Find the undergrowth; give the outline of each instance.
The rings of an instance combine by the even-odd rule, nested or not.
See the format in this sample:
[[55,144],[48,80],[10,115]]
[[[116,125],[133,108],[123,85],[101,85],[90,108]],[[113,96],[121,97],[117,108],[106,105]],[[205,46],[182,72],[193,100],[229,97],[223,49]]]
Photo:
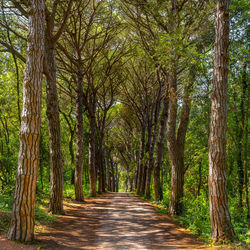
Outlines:
[[[211,236],[210,217],[209,205],[209,201],[205,193],[201,193],[200,197],[190,197],[186,196],[182,201],[184,205],[184,210],[181,216],[175,216],[174,219],[176,219],[180,225],[186,228],[193,233],[198,236],[200,236],[207,241],[209,241]],[[229,207],[234,228],[237,237],[240,241],[245,242],[248,246],[250,243],[250,233],[249,222],[247,219],[247,210],[239,211],[237,204],[237,199],[229,199]],[[170,199],[170,191],[167,190],[164,194],[164,199],[157,203],[161,208],[157,209],[156,211],[163,214],[168,214],[168,207]],[[150,201],[154,200],[151,197]]]
[[[44,226],[48,226],[52,224],[56,221],[56,216],[50,213],[48,213],[49,195],[49,185],[45,185],[42,190],[40,186],[39,188],[39,183],[38,185],[37,194],[36,193],[35,214],[35,231],[40,231],[44,229]],[[7,193],[3,193],[5,194],[0,194],[0,231],[7,233],[9,225],[11,218],[12,204],[13,198],[13,194]],[[75,197],[74,189],[74,185],[66,184],[65,182],[63,192],[64,198],[73,200]],[[88,186],[83,189],[85,198],[87,198],[89,194],[89,186]]]

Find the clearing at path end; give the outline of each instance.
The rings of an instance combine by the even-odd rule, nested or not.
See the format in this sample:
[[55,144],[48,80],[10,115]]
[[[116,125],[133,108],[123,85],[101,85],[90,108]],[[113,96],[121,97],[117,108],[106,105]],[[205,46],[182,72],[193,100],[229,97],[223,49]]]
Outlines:
[[[40,249],[133,249],[197,249],[204,248],[203,243],[199,241],[191,234],[183,230],[171,221],[167,216],[159,214],[154,211],[154,207],[147,202],[129,193],[109,193],[98,196],[98,198],[89,200],[84,203],[72,203],[65,207],[67,215],[60,216],[55,225],[44,232],[37,233],[36,236],[39,242]],[[38,248],[37,244],[34,248]],[[31,245],[28,249],[32,249]]]

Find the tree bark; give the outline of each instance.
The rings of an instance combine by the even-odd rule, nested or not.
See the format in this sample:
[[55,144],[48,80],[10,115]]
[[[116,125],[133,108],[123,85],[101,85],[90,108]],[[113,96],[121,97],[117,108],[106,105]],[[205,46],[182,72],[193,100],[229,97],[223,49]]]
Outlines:
[[162,117],[161,117],[159,133],[157,145],[156,154],[156,159],[154,167],[154,178],[153,176],[154,184],[154,200],[157,201],[162,200],[163,198],[161,182],[160,177],[160,172],[162,161],[163,152],[164,148],[164,141],[166,132],[166,128],[168,116],[168,101],[167,97],[165,97],[163,106]]
[[[47,105],[47,112],[49,136],[50,158],[50,197],[49,210],[53,213],[64,214],[63,207],[63,164],[62,160],[61,137],[60,123],[59,112],[59,108],[57,90],[56,64],[55,49],[56,44],[58,40],[66,26],[67,20],[68,19],[73,2],[73,0],[69,0],[69,3],[67,7],[67,10],[64,15],[64,19],[60,27],[55,35],[53,34],[55,26],[55,15],[51,13],[46,9],[46,15],[45,19],[46,23],[45,36],[45,50],[44,71],[46,76],[47,84],[46,89],[47,97],[46,101]],[[53,5],[53,11],[56,11],[58,4],[56,0]]]
[[[70,137],[68,146],[70,154],[71,162],[71,182],[72,186],[74,184],[75,168],[75,157],[74,150],[73,146],[74,136],[76,130],[74,125],[71,125],[72,120],[71,116],[72,110],[72,108],[69,114],[67,114],[61,110],[59,108],[59,111],[63,116],[64,117],[69,129],[70,135]],[[72,100],[71,101],[71,106],[72,104]],[[70,98],[72,99],[72,97]]]
[[141,193],[140,192],[141,183],[142,179],[143,162],[145,150],[145,132],[146,126],[144,121],[141,126],[141,134],[140,149],[140,153],[138,166],[137,183],[137,194]]
[[82,86],[83,78],[81,74],[79,74],[77,78],[77,89],[76,110],[76,157],[75,178],[75,182],[74,180],[75,186],[75,199],[78,201],[84,201],[83,188],[82,177],[83,167],[84,155],[83,128],[83,91]]
[[[154,118],[154,128],[152,132],[152,138],[149,151],[149,157],[146,172],[147,170],[146,177],[145,190],[146,198],[150,198],[151,181],[151,177],[153,168],[153,157],[155,145],[157,133],[159,116],[160,112],[161,104],[161,93],[159,93],[157,102],[156,103]],[[159,90],[160,92],[162,91],[160,90]]]
[[217,0],[216,15],[216,36],[214,62],[214,77],[213,82],[211,115],[209,145],[209,179],[208,183],[209,187],[210,216],[211,222],[211,226],[212,240],[216,242],[218,241],[231,240],[235,239],[235,235],[231,221],[227,198],[226,183],[226,136],[227,114],[227,89],[228,73],[229,51],[229,0]]
[[[95,120],[95,116],[90,115],[90,123],[89,142],[89,171],[90,189],[90,196],[92,197],[96,197],[96,170],[95,166],[96,162],[96,152],[95,154],[96,148],[95,149],[96,143],[96,134],[95,136],[96,131],[95,126],[96,128]],[[94,112],[93,113],[94,115]]]
[[[147,155],[149,156],[151,144],[152,138],[152,125],[153,115],[154,105],[151,106],[151,111],[148,110],[147,121],[148,121],[147,128],[147,143],[145,149],[145,155]],[[140,192],[141,194],[145,194],[146,181],[147,171],[147,165],[148,161],[145,163],[143,163],[142,168],[141,183],[140,188]],[[148,158],[147,160],[149,160]]]
[[112,156],[110,158],[111,169],[112,171],[112,192],[115,192],[115,175],[114,164]]
[[106,172],[106,176],[107,190],[110,191],[111,191],[111,184],[110,171],[109,167],[108,154],[106,146],[104,144],[104,152],[105,164]]
[[25,242],[34,240],[34,213],[35,199],[36,185],[39,161],[39,148],[41,120],[42,86],[43,63],[44,55],[44,33],[45,11],[45,4],[43,0],[32,0],[30,3],[28,29],[29,29],[28,42],[27,57],[24,82],[23,87],[23,108],[21,122],[20,139],[20,143],[17,174],[11,221],[7,237],[11,240],[15,240]]
[[119,164],[115,163],[116,178],[116,186],[115,191],[118,192],[119,192],[119,176],[118,165]]
[[96,144],[96,165],[98,169],[98,193],[102,193],[103,191],[103,185],[104,187],[103,178],[104,174],[103,171],[102,156],[102,152],[100,139],[96,139],[96,142],[100,141],[99,142],[98,145]]
[[62,161],[61,140],[61,135],[59,113],[59,108],[57,91],[56,80],[56,69],[55,46],[51,42],[50,36],[52,36],[51,31],[47,30],[45,43],[46,55],[45,61],[46,69],[46,76],[47,82],[46,89],[47,97],[46,101],[47,103],[47,112],[49,135],[50,159],[50,197],[49,210],[53,213],[60,214],[64,214],[63,207],[63,165]]
[[100,137],[96,139],[96,142],[98,142],[98,145],[96,146],[97,150],[96,155],[96,159],[99,172],[99,181],[98,192],[101,193],[106,191],[105,188],[105,174],[103,162],[103,150],[104,138],[104,134],[101,130],[100,132]]
[[99,182],[100,189],[99,192],[106,192],[105,188],[106,184],[105,172],[104,163],[105,161],[104,156],[104,152],[103,152],[105,147],[104,143],[105,133],[104,134],[105,127],[107,110],[104,110],[103,113],[103,115],[100,126],[99,127],[100,134],[99,137],[99,145],[98,149],[99,153],[99,158],[98,163],[100,171]]
[[138,158],[135,151],[134,156],[136,162],[137,162],[134,173],[133,178],[133,183],[132,190],[136,190],[137,186],[138,173],[139,169],[139,156]]
[[171,164],[172,169],[171,180],[171,195],[168,213],[171,215],[179,215],[182,213],[183,205],[181,201],[183,196],[184,174],[184,152],[185,138],[188,125],[190,110],[190,102],[188,90],[188,85],[184,90],[183,104],[182,107],[180,121],[179,120],[177,135],[176,134],[177,107],[177,77],[174,69],[170,76],[170,83],[169,81],[170,92],[169,111],[168,115],[167,136],[168,148]]

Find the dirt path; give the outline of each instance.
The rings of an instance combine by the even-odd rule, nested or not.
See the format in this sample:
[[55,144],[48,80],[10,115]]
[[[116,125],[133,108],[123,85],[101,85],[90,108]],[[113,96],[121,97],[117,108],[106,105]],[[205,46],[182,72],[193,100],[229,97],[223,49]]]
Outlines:
[[38,245],[34,246],[12,245],[15,244],[9,241],[5,248],[1,248],[1,243],[3,243],[0,238],[0,249],[38,249],[39,246],[42,249],[197,249],[204,248],[202,242],[200,242],[190,234],[181,229],[170,220],[167,216],[158,214],[154,210],[153,206],[147,202],[129,193],[109,193],[83,203],[72,203],[65,207],[67,215],[60,216],[56,224],[44,232],[40,232],[35,235],[38,240]]

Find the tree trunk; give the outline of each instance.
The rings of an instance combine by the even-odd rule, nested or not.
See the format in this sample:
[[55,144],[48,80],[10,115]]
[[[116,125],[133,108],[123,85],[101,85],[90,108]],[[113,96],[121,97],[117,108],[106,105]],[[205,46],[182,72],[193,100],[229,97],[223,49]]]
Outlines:
[[[72,126],[71,124],[72,120],[70,116],[71,116],[72,109],[71,112],[67,115],[66,113],[59,109],[59,111],[63,116],[64,117],[69,129],[70,135],[69,143],[68,146],[70,154],[71,162],[71,182],[72,186],[74,184],[75,168],[75,157],[73,145],[75,130],[75,126]],[[72,99],[71,101],[71,106],[72,104]],[[70,121],[71,119],[71,123]]]
[[46,100],[47,104],[47,112],[49,135],[50,159],[50,199],[49,210],[53,213],[62,214],[64,213],[63,208],[63,166],[62,162],[61,139],[60,123],[59,114],[59,108],[57,91],[56,80],[56,69],[55,46],[51,42],[49,38],[52,34],[47,33],[46,36],[45,48],[46,50],[46,58],[45,62],[46,68],[46,74],[47,84],[46,88],[47,98]]
[[229,0],[217,0],[216,17],[216,38],[215,45],[214,68],[214,75],[212,95],[211,100],[212,100],[209,145],[209,190],[210,212],[212,239],[214,241],[234,240],[235,235],[231,221],[228,205],[226,186],[226,135],[227,113],[227,88],[228,72],[229,50],[229,12],[228,8],[229,4]]
[[115,192],[115,176],[114,163],[112,157],[112,155],[110,159],[112,174],[112,192]]
[[118,192],[119,192],[119,174],[118,169],[118,165],[116,162],[115,166],[116,174],[116,187],[115,191]]
[[73,145],[74,132],[76,131],[72,130],[70,132],[71,134],[69,142],[69,150],[71,158],[71,183],[72,185],[75,184],[75,169],[73,167],[75,164],[75,159]]
[[160,125],[159,134],[158,139],[156,153],[156,159],[154,167],[154,178],[153,176],[154,184],[154,200],[157,201],[161,200],[163,199],[162,188],[160,178],[160,172],[162,161],[163,152],[164,148],[164,142],[166,130],[167,121],[168,117],[168,99],[166,98],[164,99],[164,103]]
[[21,123],[19,155],[18,162],[18,166],[16,178],[16,183],[11,220],[7,237],[11,240],[26,242],[34,240],[34,215],[35,197],[39,160],[39,148],[41,120],[42,86],[43,63],[44,55],[44,33],[45,11],[45,4],[43,0],[33,0],[30,2],[29,19],[28,26],[29,30],[28,41],[27,57],[24,82],[23,87],[23,107]]
[[96,148],[95,149],[96,141],[96,134],[95,136],[96,131],[95,126],[96,128],[95,121],[95,117],[90,115],[90,124],[89,143],[89,171],[90,189],[90,196],[92,197],[96,197],[96,170],[95,166],[96,162],[96,156],[95,152]]
[[135,151],[134,155],[136,163],[137,162],[133,177],[133,183],[132,190],[136,190],[137,184],[138,175],[139,167],[139,156],[138,158]]
[[149,157],[147,166],[146,181],[145,185],[146,193],[146,198],[150,198],[151,184],[151,178],[153,167],[153,157],[155,145],[157,133],[159,116],[161,107],[161,89],[158,91],[160,91],[158,97],[156,98],[158,98],[155,109],[154,120],[154,128],[152,132],[152,139],[149,151]]
[[133,191],[132,190],[132,183],[130,175],[130,168],[128,162],[127,164],[127,176],[128,176],[127,180],[127,184],[129,192]]
[[105,171],[103,159],[103,151],[102,153],[102,157],[101,155],[102,163],[101,161],[102,173],[103,173],[102,176],[102,192],[106,192],[106,184]]
[[171,197],[169,207],[169,214],[171,215],[180,214],[181,208],[179,202],[183,195],[183,178],[182,174],[183,170],[180,165],[179,162],[177,150],[176,133],[177,106],[177,83],[176,74],[174,70],[173,72],[169,74],[169,97],[170,99],[169,104],[167,132],[167,140],[168,148],[171,164],[172,169],[171,186]]
[[171,164],[172,169],[171,180],[171,195],[168,213],[171,215],[180,215],[182,212],[183,206],[181,201],[183,196],[184,174],[184,152],[185,138],[188,125],[190,110],[190,102],[188,90],[188,86],[185,87],[184,92],[183,102],[180,119],[178,126],[177,137],[176,134],[177,106],[177,77],[174,69],[170,76],[169,88],[170,86],[170,97],[168,119],[167,132],[167,136],[168,148]]
[[107,190],[110,191],[111,191],[111,185],[110,172],[109,168],[108,155],[107,149],[105,145],[104,146],[104,152],[105,164],[106,172],[106,176]]
[[146,127],[145,123],[146,122],[142,123],[141,130],[141,134],[140,149],[140,153],[138,166],[137,183],[137,194],[141,193],[140,192],[141,183],[142,179],[143,167],[143,162],[145,150],[145,131]]
[[[145,149],[145,155],[149,155],[150,149],[152,138],[152,129],[153,111],[154,110],[153,107],[155,105],[152,105],[150,115],[148,110],[148,112],[147,118],[148,116],[147,122],[148,120],[147,129],[147,134],[148,138],[147,139],[147,143]],[[140,193],[143,194],[145,193],[146,180],[147,170],[147,163],[148,163],[149,159],[146,160],[148,161],[144,163],[143,162],[142,170],[142,174],[141,179],[142,177],[140,188]]]
[[75,182],[74,180],[75,186],[75,199],[78,201],[84,201],[83,189],[82,176],[83,167],[84,155],[83,128],[83,91],[82,86],[83,78],[81,74],[80,73],[77,79],[77,89],[76,110],[76,157],[75,178]]
[[103,162],[103,147],[104,135],[101,131],[99,140],[97,140],[99,145],[98,144],[97,149],[96,158],[99,171],[99,181],[98,192],[101,193],[106,191],[105,188],[105,174]]

